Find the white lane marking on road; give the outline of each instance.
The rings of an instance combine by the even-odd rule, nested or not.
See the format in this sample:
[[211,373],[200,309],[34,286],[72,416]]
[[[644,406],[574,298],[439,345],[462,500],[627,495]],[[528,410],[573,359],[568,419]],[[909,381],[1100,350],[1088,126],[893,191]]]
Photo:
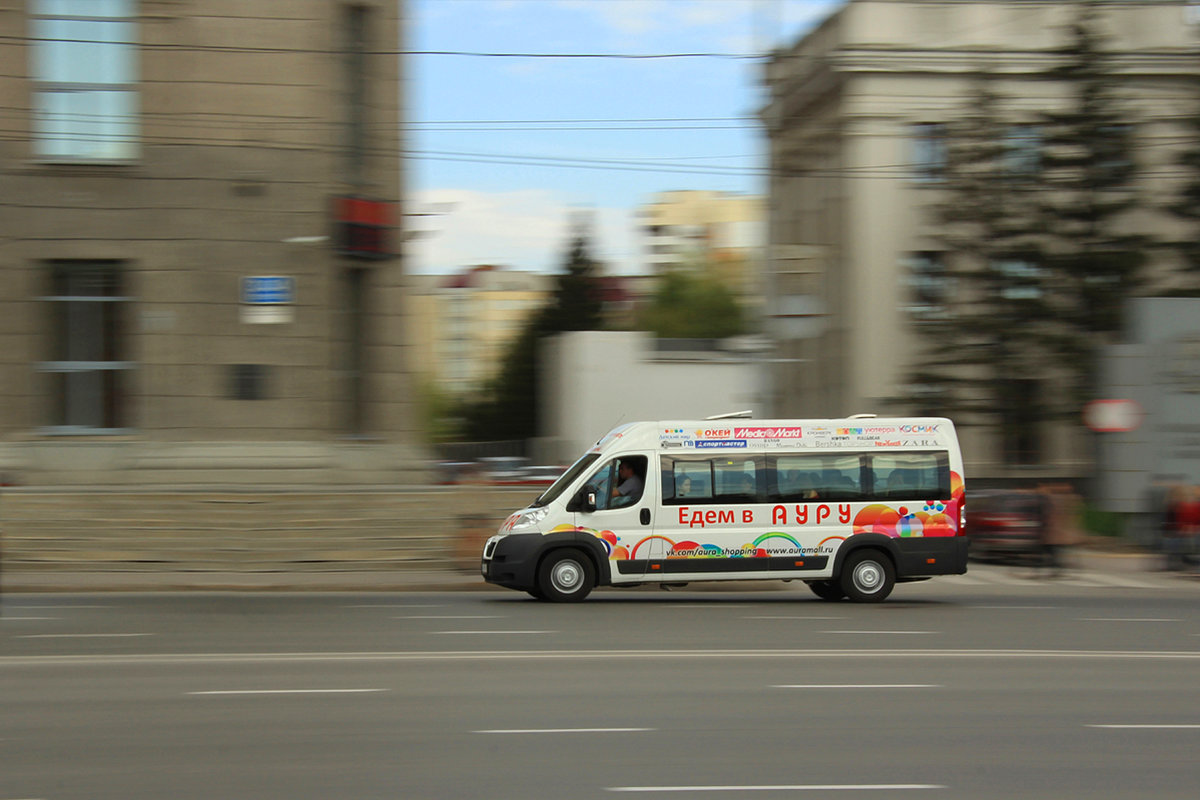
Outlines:
[[154,636],[154,633],[69,633],[67,634],[30,634],[17,636],[13,638],[32,639],[69,638],[73,639],[82,638],[128,638]]
[[549,729],[505,729],[477,730],[472,732],[479,734],[562,734],[595,733],[647,732],[656,730],[652,728],[632,727],[615,727],[613,728],[571,728]]
[[57,620],[62,618],[56,617],[35,616],[29,617],[20,617],[0,616],[0,622],[7,621],[34,621]]
[[1024,585],[1026,582],[1015,576],[997,572],[980,572],[973,569],[971,573],[960,575],[941,576],[939,581],[951,584],[969,586],[1000,585]]
[[1055,606],[1019,605],[974,605],[969,607],[974,609],[985,610],[1057,610],[1062,607]]
[[605,791],[628,793],[675,793],[698,792],[737,792],[760,791],[770,792],[791,791],[888,791],[945,789],[945,785],[929,784],[795,784],[791,785],[745,785],[651,786],[608,787]]
[[86,609],[111,608],[114,606],[108,605],[84,604],[54,604],[52,605],[42,604],[21,605],[22,610],[41,610],[64,609]]
[[829,621],[834,621],[844,619],[846,617],[828,616],[798,616],[747,616],[742,618],[749,620],[806,620]]
[[441,608],[446,606],[446,604],[357,604],[342,606],[345,608],[368,609],[412,609]]
[[880,634],[899,635],[933,635],[940,632],[934,631],[923,631],[915,630],[911,631],[901,630],[829,630],[822,633],[831,634],[855,634],[876,635]]
[[558,631],[548,630],[448,630],[444,631],[437,631],[431,632],[435,635],[466,635],[489,634],[544,634],[555,633]]
[[1180,622],[1183,620],[1172,618],[1078,618],[1077,621],[1098,622],[1123,622],[1154,623]]
[[338,689],[288,689],[266,690],[217,690],[188,692],[189,695],[275,695],[300,694],[352,694],[388,692],[388,689],[369,688],[371,689],[348,688]]
[[468,619],[499,619],[503,617],[496,615],[409,615],[393,617],[395,619],[424,620],[432,619],[437,620]]
[[405,662],[453,661],[563,661],[700,660],[770,660],[853,659],[874,661],[883,658],[904,660],[925,659],[1140,660],[1167,660],[1200,661],[1200,651],[1132,651],[914,648],[910,649],[841,648],[806,650],[781,649],[775,650],[536,650],[320,652],[238,653],[145,653],[100,655],[92,654],[21,656],[0,656],[0,667],[86,666],[136,664],[195,664]]
[[1109,573],[1093,572],[1081,572],[1074,576],[1069,576],[1064,582],[1097,587],[1148,588],[1158,588],[1158,584],[1134,577],[1120,576]]
[[1200,724],[1092,724],[1084,726],[1092,728],[1119,729],[1200,729]]
[[775,685],[771,688],[788,689],[894,689],[917,688],[942,688],[942,685],[932,684],[791,684],[789,685]]

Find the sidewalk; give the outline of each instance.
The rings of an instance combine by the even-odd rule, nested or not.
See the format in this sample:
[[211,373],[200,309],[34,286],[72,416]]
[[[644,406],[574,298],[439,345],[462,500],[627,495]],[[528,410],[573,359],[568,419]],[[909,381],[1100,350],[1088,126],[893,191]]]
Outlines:
[[321,591],[372,592],[474,590],[501,590],[484,582],[478,573],[449,569],[422,568],[392,571],[258,572],[131,572],[109,571],[86,572],[38,571],[7,572],[0,575],[0,592],[14,593],[229,591],[234,592],[306,592]]
[[[367,592],[435,591],[508,591],[485,583],[477,571],[468,568],[438,567],[431,564],[386,571],[347,570],[299,571],[83,571],[29,570],[0,572],[0,593],[221,591],[242,592],[304,592],[327,591]],[[1158,572],[1162,556],[1135,548],[1099,541],[1073,551],[1069,557],[1075,569],[1116,574]],[[776,585],[772,582],[754,583],[738,582],[758,589]],[[1189,585],[1182,578],[1179,585]]]

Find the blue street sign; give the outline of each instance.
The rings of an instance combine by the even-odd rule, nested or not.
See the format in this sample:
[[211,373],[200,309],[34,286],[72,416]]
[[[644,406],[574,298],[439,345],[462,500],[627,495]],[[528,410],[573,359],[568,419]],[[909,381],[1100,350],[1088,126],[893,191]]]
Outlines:
[[257,305],[273,305],[294,303],[295,297],[295,281],[293,277],[287,276],[244,276],[242,280],[242,303]]

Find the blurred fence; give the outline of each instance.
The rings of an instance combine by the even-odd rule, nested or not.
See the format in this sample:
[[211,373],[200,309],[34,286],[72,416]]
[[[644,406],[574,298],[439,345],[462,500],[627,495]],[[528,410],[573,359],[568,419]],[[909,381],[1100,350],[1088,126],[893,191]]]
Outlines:
[[480,442],[443,443],[436,446],[437,453],[442,460],[458,462],[475,461],[481,458],[490,457],[530,457],[531,448],[528,440],[516,440]]
[[449,567],[476,571],[483,542],[512,511],[527,504],[542,488],[465,485],[391,491],[59,491],[8,488],[0,499],[0,522],[3,526],[3,570],[10,575],[25,571],[100,572],[268,572],[395,571]]

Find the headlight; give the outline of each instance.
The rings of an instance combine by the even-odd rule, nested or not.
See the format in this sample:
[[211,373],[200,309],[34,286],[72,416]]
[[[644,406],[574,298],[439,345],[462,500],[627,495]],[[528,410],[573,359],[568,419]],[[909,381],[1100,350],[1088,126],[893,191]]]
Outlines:
[[537,532],[538,524],[549,515],[550,511],[549,507],[542,507],[515,513],[504,526],[503,531],[515,533],[526,532]]

